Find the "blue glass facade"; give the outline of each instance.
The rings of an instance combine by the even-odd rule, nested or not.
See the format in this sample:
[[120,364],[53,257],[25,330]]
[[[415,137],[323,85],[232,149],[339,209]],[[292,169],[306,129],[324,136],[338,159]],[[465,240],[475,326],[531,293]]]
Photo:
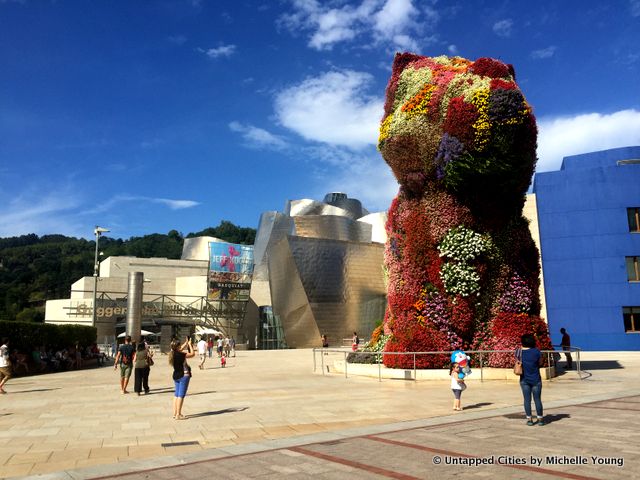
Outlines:
[[572,344],[586,350],[640,350],[640,314],[635,320],[637,333],[625,332],[623,307],[640,307],[640,282],[629,281],[627,257],[640,256],[640,232],[632,232],[628,209],[640,207],[640,146],[620,148],[565,157],[559,171],[535,174],[534,191],[536,195],[548,320],[554,346],[560,343],[560,328],[565,327],[571,336]]

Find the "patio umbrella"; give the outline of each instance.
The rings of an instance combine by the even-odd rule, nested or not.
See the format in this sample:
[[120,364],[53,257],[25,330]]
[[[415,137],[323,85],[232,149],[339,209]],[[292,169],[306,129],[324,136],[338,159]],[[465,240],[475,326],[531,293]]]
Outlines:
[[[141,336],[153,336],[157,335],[156,333],[147,331],[145,330],[141,330]],[[126,330],[125,332],[123,332],[116,337],[120,338],[124,338],[127,334]]]
[[219,331],[212,328],[198,327],[196,327],[196,334],[199,335],[204,335],[202,334],[211,335],[222,335],[222,332]]

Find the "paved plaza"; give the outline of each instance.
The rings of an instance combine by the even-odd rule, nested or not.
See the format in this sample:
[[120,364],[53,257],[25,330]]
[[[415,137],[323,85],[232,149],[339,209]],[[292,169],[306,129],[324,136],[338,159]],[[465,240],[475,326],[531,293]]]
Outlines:
[[150,395],[120,394],[116,370],[108,367],[12,379],[5,387],[9,393],[0,398],[0,476],[72,479],[118,478],[133,479],[195,478],[208,473],[220,478],[401,478],[568,478],[581,479],[640,478],[640,463],[635,452],[640,441],[640,389],[634,369],[640,361],[640,353],[591,352],[582,354],[583,381],[572,371],[543,384],[543,399],[549,425],[527,427],[523,419],[520,390],[516,382],[499,380],[480,382],[476,371],[463,395],[464,412],[453,412],[448,381],[383,380],[314,373],[312,350],[280,351],[239,351],[222,370],[217,358],[209,359],[203,371],[196,368],[184,406],[185,420],[171,419],[172,383],[166,356],[159,357],[152,369]]

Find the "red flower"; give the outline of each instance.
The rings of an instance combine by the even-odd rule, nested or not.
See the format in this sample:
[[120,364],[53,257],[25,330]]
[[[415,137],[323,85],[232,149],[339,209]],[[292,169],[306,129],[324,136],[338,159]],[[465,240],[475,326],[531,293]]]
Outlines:
[[510,71],[509,66],[495,59],[485,57],[477,60],[469,67],[469,71],[477,75],[490,77],[493,78],[505,78],[510,76]]
[[461,143],[468,146],[473,145],[475,138],[475,132],[472,125],[477,121],[479,115],[477,110],[474,105],[465,102],[463,96],[452,98],[449,104],[446,118],[443,126],[443,130],[450,135],[457,138]]

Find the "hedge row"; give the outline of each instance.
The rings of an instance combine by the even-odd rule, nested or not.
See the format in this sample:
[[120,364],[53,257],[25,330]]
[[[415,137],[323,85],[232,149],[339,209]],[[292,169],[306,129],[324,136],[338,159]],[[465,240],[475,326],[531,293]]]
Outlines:
[[78,343],[82,346],[85,347],[96,342],[97,334],[97,329],[94,327],[78,325],[59,325],[39,323],[8,321],[0,321],[0,337],[7,337],[10,341],[10,348],[25,352],[30,352],[35,348],[44,345],[54,349],[67,348]]

